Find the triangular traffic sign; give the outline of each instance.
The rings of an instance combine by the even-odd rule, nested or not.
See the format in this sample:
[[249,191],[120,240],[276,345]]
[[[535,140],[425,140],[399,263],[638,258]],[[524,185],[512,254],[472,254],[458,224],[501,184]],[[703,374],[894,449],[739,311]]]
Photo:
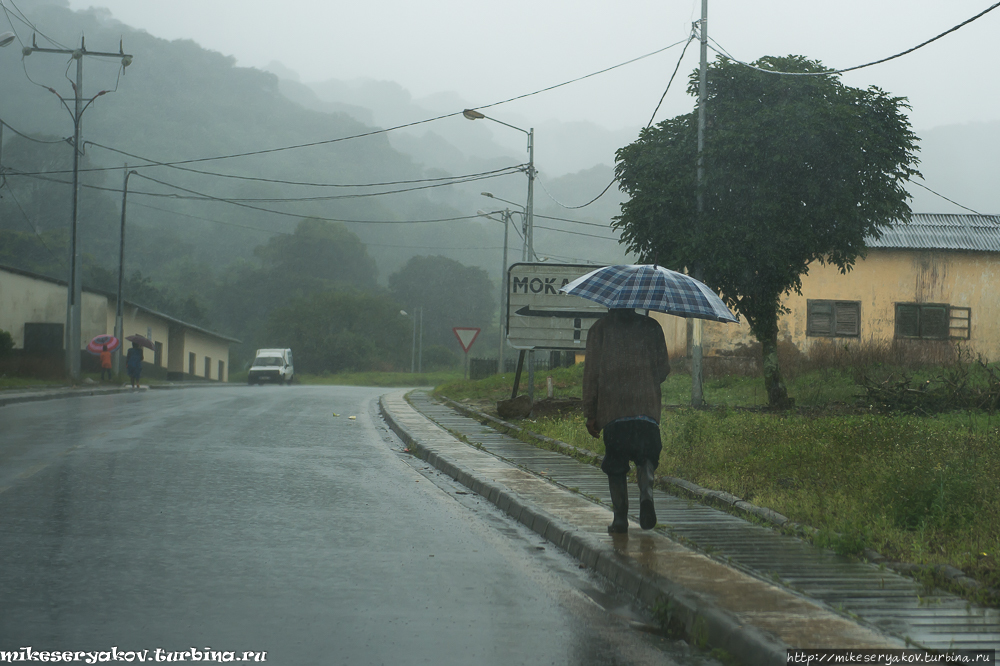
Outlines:
[[472,345],[480,332],[481,328],[459,327],[454,327],[453,331],[460,343],[463,349],[466,354]]

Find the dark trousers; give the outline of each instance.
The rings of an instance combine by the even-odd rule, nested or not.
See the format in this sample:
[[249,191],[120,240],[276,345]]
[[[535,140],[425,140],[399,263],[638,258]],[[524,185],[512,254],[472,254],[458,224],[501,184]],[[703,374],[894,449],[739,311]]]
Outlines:
[[662,445],[659,428],[657,424],[642,420],[630,420],[626,421],[616,421],[604,426],[603,435],[606,452],[601,468],[608,476],[628,474],[630,461],[636,462],[637,467],[647,462],[652,462],[655,468],[658,464]]
[[105,373],[107,373],[107,377],[109,381],[113,378],[112,372],[112,368],[102,368],[100,377],[100,381],[103,381],[105,377]]

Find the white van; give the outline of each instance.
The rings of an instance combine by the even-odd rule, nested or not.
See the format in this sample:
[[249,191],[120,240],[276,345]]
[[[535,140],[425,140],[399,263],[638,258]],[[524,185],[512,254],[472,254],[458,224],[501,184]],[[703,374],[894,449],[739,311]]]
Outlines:
[[258,349],[248,375],[248,384],[270,382],[291,384],[294,374],[292,354],[291,349]]

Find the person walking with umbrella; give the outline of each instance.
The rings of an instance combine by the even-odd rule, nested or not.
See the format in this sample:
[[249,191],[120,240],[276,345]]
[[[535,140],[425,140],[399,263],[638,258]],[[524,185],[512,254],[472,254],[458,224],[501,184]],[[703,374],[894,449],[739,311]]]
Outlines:
[[142,348],[138,341],[132,341],[132,347],[127,351],[126,362],[126,370],[131,382],[132,388],[139,388],[139,380],[141,375],[143,356]]
[[614,518],[607,531],[611,534],[628,532],[628,498],[626,477],[630,461],[635,462],[640,501],[640,527],[648,530],[656,525],[653,484],[662,446],[659,427],[661,408],[661,385],[671,370],[662,327],[653,319],[637,313],[636,309],[660,311],[672,315],[728,322],[738,321],[718,296],[702,283],[688,276],[653,264],[609,266],[597,269],[561,287],[560,291],[601,303],[609,308],[609,314],[593,324],[587,334],[583,389],[583,404],[588,432],[597,439],[603,430],[606,453],[601,469],[608,475]]
[[109,382],[112,378],[112,361],[111,352],[108,348],[108,344],[104,344],[100,355],[101,369],[100,381],[104,381],[106,372],[108,380]]
[[601,468],[608,477],[614,515],[613,521],[608,527],[608,533],[627,533],[629,503],[626,477],[632,460],[635,464],[640,496],[640,527],[647,530],[655,526],[656,518],[652,492],[654,476],[662,447],[659,426],[661,410],[661,384],[670,372],[669,358],[662,329],[656,321],[631,309],[615,308],[593,325],[588,332],[583,383],[583,404],[587,430],[596,439],[604,433],[605,455]]

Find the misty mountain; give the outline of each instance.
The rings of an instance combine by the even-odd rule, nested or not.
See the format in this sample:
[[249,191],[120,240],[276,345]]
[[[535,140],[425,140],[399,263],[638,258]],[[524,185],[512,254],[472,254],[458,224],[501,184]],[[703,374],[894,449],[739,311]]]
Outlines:
[[[386,193],[424,186],[420,183],[377,186],[367,184],[417,181],[440,176],[394,148],[385,133],[353,116],[359,110],[330,103],[323,107],[285,92],[275,74],[236,66],[233,58],[201,48],[190,40],[165,41],[117,22],[106,10],[70,11],[64,0],[24,0],[18,5],[44,34],[63,45],[78,45],[83,34],[89,51],[118,51],[119,39],[134,61],[122,73],[117,58],[84,58],[84,98],[109,90],[90,104],[82,119],[88,170],[81,175],[83,201],[104,201],[84,205],[84,210],[103,210],[98,219],[81,215],[82,248],[102,266],[116,264],[115,242],[107,242],[108,226],[116,229],[124,164],[138,171],[129,182],[127,270],[137,269],[163,280],[172,267],[193,259],[220,270],[238,258],[253,258],[253,249],[277,233],[290,233],[301,218],[314,216],[344,221],[369,247],[382,282],[416,253],[441,254],[472,265],[494,266],[500,257],[487,222],[474,219],[424,223],[419,221],[475,216],[475,205],[456,208],[447,187]],[[72,135],[71,116],[45,85],[71,100],[72,89],[64,75],[69,57],[35,52],[20,62],[19,44],[0,51],[0,118],[23,134],[55,140]],[[30,167],[33,143],[6,131],[3,164],[11,194],[0,201],[0,225],[25,232],[69,225],[70,199],[68,166],[42,174]],[[49,190],[33,199],[53,205],[26,210],[26,221],[14,201],[28,195],[41,178]],[[477,181],[467,198],[477,197],[483,183]],[[150,165],[178,161],[187,163],[175,167]],[[21,38],[30,42],[32,32],[20,28]],[[389,224],[383,222],[413,220],[419,223]],[[71,156],[69,145],[54,144]],[[278,182],[329,184],[324,187]],[[314,143],[291,151],[283,147]],[[39,45],[53,45],[41,35]],[[64,216],[49,209],[64,207]]]

